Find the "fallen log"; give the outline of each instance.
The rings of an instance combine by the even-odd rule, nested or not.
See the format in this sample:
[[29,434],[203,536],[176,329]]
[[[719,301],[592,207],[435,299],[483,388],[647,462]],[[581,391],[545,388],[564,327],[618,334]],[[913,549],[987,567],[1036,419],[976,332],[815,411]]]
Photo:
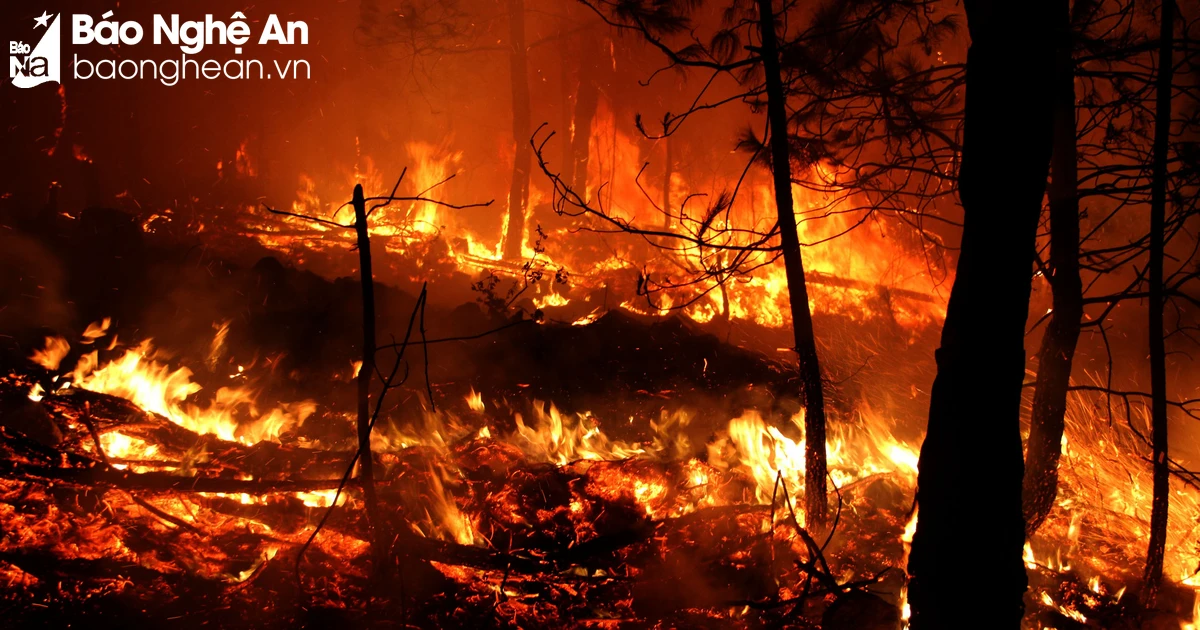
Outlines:
[[11,564],[47,583],[54,584],[65,578],[83,579],[90,580],[123,578],[148,582],[164,578],[185,579],[192,578],[182,572],[175,574],[165,573],[133,563],[106,558],[89,559],[85,558],[63,558],[48,550],[0,551],[0,561]]
[[85,407],[90,409],[89,415],[101,435],[119,430],[121,434],[155,445],[158,455],[167,460],[182,461],[191,453],[204,450],[206,467],[259,478],[318,474],[332,476],[341,470],[352,455],[353,451],[311,449],[265,441],[250,445],[224,440],[215,435],[197,433],[156,414],[144,411],[126,400],[106,394],[82,390],[73,390],[67,394],[46,397],[42,402],[63,431],[67,443],[77,445],[91,443],[91,438],[81,425],[76,431],[69,430],[66,421],[84,424],[81,420]]
[[[942,301],[936,296],[912,290],[893,287],[880,283],[876,283],[815,271],[807,275],[806,280],[811,284],[858,290],[925,303],[938,303]],[[459,254],[459,260],[478,269],[522,279],[525,273],[524,262],[495,260],[476,256],[469,254]],[[604,280],[583,271],[569,270],[572,278],[579,282],[601,282]]]
[[[128,490],[193,492],[226,493],[241,493],[258,495],[281,492],[307,492],[336,489],[342,479],[307,480],[303,479],[253,480],[200,477],[187,477],[157,472],[136,473],[123,470],[107,469],[102,466],[71,468],[31,465],[9,462],[0,462],[0,475],[29,481],[60,482],[81,485],[107,485]],[[350,480],[346,485],[352,485],[356,481]]]

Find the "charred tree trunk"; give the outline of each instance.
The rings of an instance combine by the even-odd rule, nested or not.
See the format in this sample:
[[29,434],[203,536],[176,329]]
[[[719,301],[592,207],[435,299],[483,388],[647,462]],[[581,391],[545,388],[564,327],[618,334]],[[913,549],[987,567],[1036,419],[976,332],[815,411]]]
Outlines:
[[521,259],[526,219],[532,157],[532,148],[529,143],[531,120],[531,106],[528,79],[524,0],[509,0],[510,72],[513,121],[513,139],[515,146],[513,169],[508,200],[508,215],[504,253],[507,260]]
[[[927,436],[920,457],[917,499],[920,510],[908,568],[911,578],[909,590],[913,630],[968,627],[980,611],[986,611],[990,628],[1020,628],[1027,580],[1022,561],[1024,534],[1021,496],[1023,469],[1020,412],[1025,357],[1023,344],[1032,280],[1033,253],[1052,145],[1054,103],[1045,97],[1053,88],[1056,35],[1067,16],[1065,3],[1046,3],[1039,0],[974,0],[965,3],[971,42],[967,60],[964,140],[959,185],[964,221],[961,251],[943,330],[931,398]],[[970,567],[964,574],[963,553],[970,550]]]
[[572,188],[585,197],[587,193],[591,131],[598,107],[600,95],[599,83],[600,68],[601,38],[590,32],[583,36],[581,44],[581,62],[579,72],[572,137],[572,155],[574,161],[570,170],[573,174]]
[[669,231],[671,227],[671,201],[673,168],[672,141],[671,136],[667,136],[663,138],[664,148],[664,176],[662,188],[662,210],[664,214],[663,221],[663,229]]
[[[1051,181],[1048,188],[1050,220],[1050,253],[1048,281],[1053,295],[1053,311],[1038,353],[1038,365],[1024,475],[1023,508],[1028,534],[1036,531],[1052,509],[1057,492],[1058,465],[1061,452],[1068,388],[1083,315],[1083,299],[1079,263],[1079,222],[1074,74],[1069,23],[1062,23],[1063,30],[1056,39],[1058,44],[1054,93],[1054,145],[1051,160]],[[1068,4],[1066,0],[1058,0],[1061,5]]]
[[[561,84],[560,109],[562,136],[562,150],[561,157],[562,171],[560,175],[565,182],[573,182],[575,161],[574,154],[572,125],[573,127],[575,93],[574,86],[575,80],[579,78],[573,75],[571,69],[574,64],[578,75],[578,66],[574,62],[577,56],[572,50],[570,44],[570,39],[564,26],[564,31],[560,36],[560,80]],[[570,4],[566,10],[570,14]]]
[[1168,431],[1164,326],[1164,296],[1163,287],[1167,172],[1171,111],[1171,88],[1173,76],[1173,25],[1176,6],[1173,0],[1163,0],[1161,8],[1159,66],[1156,88],[1156,114],[1152,164],[1152,190],[1149,244],[1149,343],[1151,382],[1151,414],[1153,461],[1153,492],[1150,534],[1144,577],[1146,584],[1146,603],[1152,606],[1162,579],[1169,506]]
[[728,337],[731,333],[731,329],[729,326],[731,316],[730,311],[730,303],[728,289],[726,283],[720,283],[720,292],[722,309],[719,317],[722,324],[726,326],[727,334],[726,342],[728,341]]
[[825,430],[826,423],[821,373],[816,347],[804,269],[793,205],[790,168],[791,160],[787,128],[786,102],[780,65],[775,20],[770,0],[758,0],[759,25],[768,104],[769,140],[772,161],[773,181],[793,326],[795,349],[798,355],[800,375],[806,408],[805,425],[806,462],[805,501],[807,524],[820,528],[825,524],[827,510],[826,491],[827,470]]
[[354,188],[352,203],[355,213],[355,226],[360,264],[360,275],[362,290],[363,345],[362,363],[357,378],[357,430],[359,457],[359,477],[366,507],[373,555],[376,561],[376,570],[382,570],[386,544],[381,531],[382,524],[374,485],[373,462],[370,443],[371,425],[371,414],[369,405],[370,383],[376,372],[375,360],[376,346],[376,314],[370,241],[363,188],[361,183]]

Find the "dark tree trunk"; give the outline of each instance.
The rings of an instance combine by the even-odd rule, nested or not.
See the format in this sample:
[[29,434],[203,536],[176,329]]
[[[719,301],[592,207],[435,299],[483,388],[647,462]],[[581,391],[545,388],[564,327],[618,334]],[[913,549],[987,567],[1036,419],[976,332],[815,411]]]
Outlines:
[[581,36],[581,61],[578,80],[578,89],[575,102],[575,111],[572,138],[572,153],[574,161],[570,170],[573,174],[572,189],[583,195],[587,195],[588,171],[590,160],[590,141],[592,125],[598,108],[600,93],[599,85],[601,70],[602,39],[590,31]]
[[826,488],[827,471],[825,429],[826,421],[821,376],[793,203],[785,95],[780,66],[775,20],[770,0],[758,0],[759,25],[761,40],[763,65],[768,99],[769,139],[772,161],[773,181],[793,326],[795,349],[798,355],[800,376],[806,408],[805,425],[806,462],[805,503],[807,525],[819,528],[825,524],[827,511]]
[[510,74],[515,152],[508,202],[509,209],[504,250],[505,259],[516,260],[521,258],[526,219],[532,157],[532,148],[529,143],[531,122],[531,106],[528,79],[524,0],[509,0]]
[[1159,66],[1156,88],[1156,114],[1152,164],[1152,194],[1150,218],[1149,259],[1149,339],[1151,386],[1151,412],[1153,463],[1153,494],[1149,542],[1144,577],[1146,584],[1146,603],[1152,606],[1162,579],[1169,506],[1168,434],[1164,325],[1163,268],[1164,264],[1167,170],[1171,113],[1171,89],[1173,74],[1173,26],[1176,7],[1173,0],[1164,0],[1161,7]]
[[671,227],[671,201],[673,168],[672,141],[671,136],[667,136],[662,139],[664,146],[664,176],[662,188],[662,210],[664,214],[663,219],[663,229],[669,231]]
[[[1058,44],[1054,93],[1054,146],[1051,161],[1051,181],[1048,188],[1050,219],[1050,253],[1048,281],[1052,289],[1053,311],[1038,352],[1038,365],[1024,475],[1023,501],[1027,532],[1032,533],[1041,525],[1053,507],[1057,492],[1057,472],[1063,434],[1068,389],[1083,313],[1082,285],[1079,267],[1079,223],[1074,75],[1069,23],[1062,23],[1063,30],[1056,39]],[[1067,0],[1057,0],[1060,5],[1068,5]]]
[[363,331],[362,363],[357,378],[357,430],[359,457],[359,477],[363,492],[371,535],[370,540],[377,570],[382,570],[386,544],[382,537],[380,517],[374,484],[373,461],[370,444],[371,424],[371,414],[369,405],[370,385],[375,374],[376,332],[376,315],[369,233],[363,189],[360,183],[354,189],[352,203],[355,213],[355,226],[360,263],[360,275],[362,291],[362,309]]
[[[572,137],[572,126],[574,117],[575,85],[578,78],[578,65],[575,61],[578,55],[572,51],[570,44],[571,38],[567,35],[565,25],[560,36],[560,73],[561,91],[560,95],[561,137],[561,163],[562,171],[559,176],[566,182],[573,182],[575,161]],[[566,9],[569,16],[571,5],[567,5]],[[577,72],[572,72],[573,66]]]
[[965,4],[971,41],[967,62],[965,126],[959,189],[964,215],[962,245],[937,357],[937,375],[932,388],[928,428],[920,459],[917,499],[920,510],[909,563],[913,630],[971,627],[982,610],[991,628],[1020,628],[1027,580],[1022,561],[1024,534],[1021,496],[1023,469],[1020,411],[1025,358],[1023,343],[1031,288],[1033,254],[1052,144],[1053,100],[1045,98],[1053,89],[1055,36],[1066,19],[1065,3],[1048,3],[1041,0],[968,0]]

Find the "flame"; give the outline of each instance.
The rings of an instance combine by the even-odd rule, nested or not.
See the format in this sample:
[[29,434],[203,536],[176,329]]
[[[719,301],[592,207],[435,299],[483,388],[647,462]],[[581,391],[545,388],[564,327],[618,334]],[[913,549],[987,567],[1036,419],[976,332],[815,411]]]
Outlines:
[[[681,480],[672,482],[647,468],[614,468],[588,482],[599,496],[627,496],[650,518],[664,518],[723,503],[712,475],[725,471],[743,474],[754,482],[753,501],[764,504],[774,500],[776,478],[784,478],[791,493],[803,492],[804,441],[791,439],[753,410],[730,420],[727,428],[710,448],[707,464],[692,458],[685,430],[692,416],[684,410],[666,412],[649,426],[654,434],[645,442],[614,440],[602,430],[600,421],[590,413],[565,414],[555,405],[534,401],[531,413],[514,413],[512,433],[495,437],[487,425],[480,428],[444,413],[428,414],[422,429],[374,433],[374,445],[381,452],[396,452],[419,446],[437,455],[428,468],[428,481],[411,512],[425,515],[412,523],[421,533],[469,545],[484,544],[476,517],[463,511],[458,498],[465,472],[456,467],[453,445],[468,439],[506,443],[529,462],[569,467],[578,463],[684,461]],[[76,387],[118,396],[197,433],[250,445],[265,440],[277,441],[284,431],[303,422],[315,407],[311,402],[275,405],[262,414],[257,410],[258,391],[244,387],[221,387],[206,405],[195,402],[201,389],[186,366],[174,369],[158,359],[149,340],[110,361],[102,363],[97,350],[81,356],[71,376]],[[831,476],[839,486],[881,472],[909,480],[915,478],[917,457],[913,447],[893,439],[884,419],[864,406],[857,426],[832,431],[828,445]],[[101,434],[101,446],[117,467],[141,471],[160,457],[155,445],[116,430]],[[310,508],[328,507],[334,500],[334,491],[296,493],[297,499]],[[218,323],[206,362],[222,355],[229,325]],[[480,394],[472,388],[466,398],[468,408],[477,415],[487,411]],[[241,504],[260,504],[264,499],[248,495],[229,496]],[[803,435],[803,413],[789,419]],[[840,431],[854,431],[857,440],[848,440]]]
[[447,490],[443,477],[448,474],[444,469],[439,472],[430,467],[429,476],[431,486],[430,490],[435,498],[426,513],[427,521],[432,524],[433,533],[441,537],[450,539],[464,545],[474,545],[480,538],[476,533],[475,523],[465,516],[458,506],[451,492]]
[[[858,320],[885,317],[913,330],[940,322],[945,312],[945,288],[952,280],[952,272],[935,262],[938,245],[929,234],[916,234],[906,222],[868,214],[867,204],[839,186],[836,167],[817,163],[806,176],[820,192],[796,184],[792,189],[813,311],[839,314]],[[767,178],[753,177],[738,186],[740,193],[731,207],[707,224],[697,195],[734,188],[740,176],[697,183],[678,170],[672,174],[671,203],[691,201],[682,218],[671,221],[673,230],[692,237],[703,228],[713,248],[681,240],[665,250],[645,246],[643,239],[625,239],[603,245],[610,253],[605,257],[589,247],[586,222],[563,220],[544,225],[528,220],[521,250],[524,261],[535,259],[545,269],[564,269],[578,295],[608,287],[613,276],[645,272],[653,279],[695,277],[706,269],[723,268],[733,261],[731,250],[751,244],[759,233],[770,232],[776,224],[773,189]],[[518,279],[526,272],[500,259],[508,222],[499,220],[498,233],[481,233],[458,211],[449,211],[433,203],[414,202],[383,207],[373,214],[370,229],[388,253],[404,258],[422,270],[442,264],[476,278],[483,271]],[[775,328],[790,326],[789,293],[783,264],[773,252],[750,252],[738,266],[752,271],[743,276],[701,279],[697,284],[654,292],[652,308],[630,291],[613,302],[628,310],[658,317],[679,311],[701,324],[725,317]],[[602,103],[589,134],[591,150],[587,196],[604,206],[616,220],[643,227],[660,227],[664,224],[662,182],[644,176],[644,139],[620,130],[612,109]],[[389,193],[394,183],[377,171],[372,158],[358,154],[353,168],[339,167],[329,176],[300,175],[292,212],[348,222],[348,208],[341,206],[353,184],[362,183],[369,195]],[[302,262],[305,252],[352,246],[353,233],[249,207],[242,216],[249,236]],[[458,198],[441,184],[464,168],[464,152],[450,136],[438,143],[411,141],[404,145],[409,171],[400,194]],[[566,308],[574,302],[571,293],[557,291],[553,281],[543,280],[530,293],[535,309]],[[533,178],[527,205],[531,212],[552,197],[542,181]],[[599,316],[571,314],[577,324],[586,325]]]
[[482,412],[486,409],[481,394],[475,391],[473,387],[472,387],[469,394],[467,395],[466,400],[469,408],[473,411],[478,412]]
[[62,360],[70,352],[70,344],[63,337],[45,337],[45,347],[40,350],[36,350],[30,358],[30,360],[48,370],[52,371],[57,370]]
[[[787,484],[789,492],[798,495],[803,493],[805,469],[804,410],[790,419],[800,437],[799,441],[787,437],[775,426],[768,424],[756,410],[750,410],[729,422],[727,443],[720,440],[709,445],[709,461],[719,468],[736,468],[745,471],[756,483],[756,500],[765,504],[777,499],[777,480],[781,479]],[[864,406],[862,421],[864,426],[850,428],[839,423],[831,423],[826,446],[829,473],[836,486],[841,486],[876,474],[894,474],[910,484],[915,481],[918,455],[915,446],[898,440],[885,427],[885,421]],[[849,439],[843,434],[854,430],[854,440]]]
[[647,453],[643,448],[622,442],[610,440],[599,428],[590,414],[579,414],[573,419],[561,414],[555,405],[551,404],[545,411],[543,403],[535,400],[533,404],[536,429],[526,425],[520,413],[515,416],[517,444],[532,461],[546,462],[562,465],[579,460],[590,460],[594,461],[626,459]]
[[[1116,579],[1127,571],[1131,558],[1126,553],[1137,548],[1144,552],[1144,541],[1149,528],[1149,511],[1152,489],[1149,448],[1134,435],[1108,420],[1102,403],[1080,393],[1069,396],[1065,421],[1064,448],[1059,470],[1059,493],[1055,508],[1026,549],[1026,566],[1035,564],[1034,549],[1039,549],[1038,559],[1051,570],[1064,571],[1072,568]],[[1165,569],[1167,575],[1179,576],[1182,584],[1197,589],[1197,583],[1189,578],[1200,564],[1200,550],[1193,544],[1195,523],[1200,519],[1200,494],[1185,489],[1182,481],[1173,478]],[[1129,422],[1135,426],[1148,426],[1146,411],[1134,407]]]
[[1023,560],[1027,569],[1032,570],[1036,568],[1037,564],[1031,544],[1027,540],[1023,547]]
[[[903,547],[903,554],[899,563],[901,567],[907,567],[913,540],[916,531],[919,513],[919,507],[914,505],[912,513],[905,526],[900,538],[901,543]],[[904,597],[906,598],[906,589]]]
[[97,339],[106,335],[111,325],[111,318],[105,317],[101,321],[90,323],[82,334],[83,343],[88,344],[92,343]]
[[[427,195],[433,193],[440,184],[457,173],[462,157],[462,152],[449,150],[446,145],[436,145],[424,142],[416,141],[407,144],[406,149],[412,165],[411,171],[414,177],[413,190],[416,195]],[[437,204],[424,202],[413,202],[405,211],[404,220],[406,224],[411,224],[416,231],[428,234],[439,232],[445,224],[453,222],[453,216],[448,213],[441,217]]]
[[[413,527],[422,534],[465,545],[490,546],[489,531],[472,505],[470,470],[460,465],[463,451],[500,445],[522,465],[543,464],[566,468],[573,476],[588,471],[585,490],[565,499],[560,510],[583,541],[596,517],[582,494],[630,501],[646,519],[669,519],[706,507],[742,502],[764,505],[779,501],[777,482],[782,479],[793,502],[805,489],[804,412],[783,419],[749,409],[732,418],[706,445],[707,458],[696,457],[685,431],[692,415],[685,410],[671,410],[649,425],[653,434],[636,442],[616,439],[602,420],[589,412],[565,413],[555,405],[535,401],[529,411],[514,412],[511,424],[492,416],[503,411],[505,402],[486,404],[473,387],[464,398],[470,413],[459,419],[446,412],[428,415],[420,430],[381,430],[372,438],[387,463],[428,451],[430,463],[416,470],[424,484],[418,496],[405,498]],[[1089,574],[1085,596],[1119,601],[1126,589],[1120,582],[1129,563],[1129,549],[1139,548],[1146,532],[1151,485],[1144,444],[1110,424],[1099,406],[1073,393],[1066,420],[1059,501],[1045,526],[1024,546],[1023,559],[1031,571]],[[187,367],[173,368],[158,357],[148,341],[104,363],[98,350],[82,355],[72,373],[73,386],[123,397],[192,431],[246,444],[278,439],[288,428],[300,425],[314,409],[312,402],[273,405],[261,414],[258,409],[259,392],[246,387],[221,387],[205,402],[200,402],[201,387]],[[914,485],[919,461],[916,441],[897,438],[892,418],[860,403],[855,414],[831,419],[827,441],[830,478],[839,489],[877,475],[887,475],[908,490]],[[1185,586],[1196,588],[1200,553],[1192,543],[1200,513],[1200,497],[1173,481],[1167,570]],[[159,446],[116,429],[100,434],[100,446],[117,468],[135,471],[187,468],[175,462],[169,466]],[[1043,605],[1083,624],[1092,609],[1044,590],[1036,595]],[[196,522],[199,500],[163,497],[154,499],[154,507],[188,523]],[[31,358],[36,364],[58,366],[71,347],[64,339],[51,337]],[[361,552],[366,542],[330,531],[317,542],[348,556]],[[333,505],[335,491],[295,493],[293,503],[317,509]],[[118,540],[97,535],[96,557],[131,557]],[[219,325],[204,363],[224,355],[228,323]],[[268,498],[249,495],[205,495],[255,506],[270,505]],[[914,509],[898,538],[906,554],[919,516]],[[108,325],[100,325],[83,336],[94,341],[108,332]],[[901,589],[899,603],[907,620],[907,589]],[[34,400],[48,395],[38,383],[29,394]],[[111,499],[121,509],[141,509],[125,500]],[[748,488],[742,497],[732,496],[728,487]],[[803,526],[802,502],[796,502],[797,521]],[[262,530],[266,525],[248,518],[240,520]],[[1136,412],[1130,422],[1146,424],[1146,418]],[[254,571],[233,576],[245,581]],[[342,493],[339,504],[355,500]],[[514,427],[506,433],[494,427]],[[723,488],[731,477],[739,481]]]
[[552,290],[551,292],[546,294],[535,297],[533,301],[535,307],[539,309],[544,309],[548,307],[554,307],[565,306],[570,303],[570,299]]
[[258,174],[256,161],[250,155],[248,148],[248,140],[245,139],[240,142],[239,146],[235,152],[235,157],[234,162],[237,173],[244,176],[254,177]]
[[591,312],[571,323],[575,326],[585,326],[594,323],[603,314],[599,312],[601,307],[597,307]]
[[276,441],[285,430],[301,424],[316,408],[314,402],[308,401],[280,405],[260,414],[256,406],[257,392],[246,388],[224,387],[218,389],[210,406],[202,407],[187,400],[203,388],[191,380],[192,372],[186,367],[172,370],[164,364],[156,362],[151,344],[148,340],[136,348],[127,350],[122,356],[97,369],[99,361],[96,351],[82,356],[73,373],[73,379],[78,387],[127,399],[143,409],[163,416],[185,428],[200,434],[213,434],[224,440],[252,444],[265,440]]
[[344,492],[338,496],[335,490],[319,490],[321,491],[301,492],[295,493],[295,496],[303,502],[305,506],[312,508],[326,508],[334,504],[335,495],[337,495],[337,505],[342,505],[346,503],[348,495]]
[[225,346],[231,322],[227,320],[219,324],[214,324],[216,332],[210,345],[209,353],[207,362],[210,369],[215,371],[225,351]]
[[[467,440],[504,443],[523,454],[526,463],[544,463],[562,467],[598,465],[605,462],[682,462],[683,474],[673,493],[667,480],[643,467],[605,468],[603,474],[589,476],[588,489],[599,496],[626,496],[652,518],[686,515],[698,508],[723,504],[718,488],[712,484],[713,475],[723,471],[746,475],[755,482],[754,503],[769,504],[774,497],[776,477],[783,476],[790,493],[803,493],[804,440],[794,441],[766,422],[757,412],[749,411],[731,420],[721,437],[708,446],[708,464],[687,456],[692,451],[684,431],[693,416],[684,410],[663,413],[659,420],[649,423],[654,437],[638,444],[610,438],[602,429],[599,420],[590,413],[565,414],[555,405],[534,401],[531,414],[514,413],[514,432],[497,436],[487,426],[477,429],[445,412],[426,414],[424,426],[375,434],[373,446],[381,452],[396,452],[419,446],[438,454],[439,465],[428,467],[430,483],[422,489],[416,512],[424,515],[417,530],[424,535],[436,536],[466,544],[481,544],[485,539],[476,529],[472,518],[462,512],[455,494],[464,473],[450,464],[454,459],[452,445]],[[831,473],[839,485],[879,474],[890,474],[909,484],[916,480],[916,447],[897,440],[881,426],[843,428],[865,438],[852,447],[839,432],[829,443]],[[473,390],[465,399],[475,414],[484,412],[480,395]],[[883,423],[874,413],[865,413],[862,422]],[[803,416],[798,415],[790,420],[802,430]],[[582,506],[576,502],[571,507],[582,518]],[[908,528],[915,527],[915,515]]]

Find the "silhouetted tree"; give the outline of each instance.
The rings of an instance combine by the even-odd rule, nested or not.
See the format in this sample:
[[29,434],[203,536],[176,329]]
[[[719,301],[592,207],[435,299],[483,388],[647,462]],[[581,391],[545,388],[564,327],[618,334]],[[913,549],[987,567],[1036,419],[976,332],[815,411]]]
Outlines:
[[1164,320],[1164,266],[1169,142],[1171,130],[1174,22],[1176,10],[1174,0],[1163,0],[1160,10],[1160,27],[1152,172],[1152,196],[1150,210],[1149,255],[1149,320],[1148,324],[1151,384],[1151,439],[1153,462],[1153,492],[1150,531],[1144,577],[1146,584],[1146,601],[1152,605],[1162,580],[1169,510],[1169,454],[1167,405],[1166,358]]
[[531,148],[526,140],[531,132],[531,107],[529,86],[525,21],[525,0],[508,0],[510,82],[512,105],[512,127],[515,152],[508,199],[508,216],[504,250],[505,258],[512,260],[521,260],[529,195],[530,173],[532,154]]
[[[984,610],[991,628],[1020,628],[1026,579],[1022,558],[1024,531],[1021,500],[1023,461],[1020,427],[1021,394],[1025,360],[1023,337],[1031,290],[1033,254],[1052,145],[1053,99],[1056,37],[1068,17],[1067,2],[973,0],[965,4],[971,44],[967,57],[964,142],[958,189],[964,212],[962,245],[937,358],[937,372],[931,395],[928,430],[921,452],[917,496],[919,515],[909,563],[912,627],[917,630],[969,627]],[[970,549],[971,568],[963,569],[963,552]]]
[[1024,475],[1023,503],[1027,530],[1032,533],[1042,524],[1052,508],[1057,491],[1057,473],[1072,366],[1084,311],[1082,282],[1079,267],[1079,218],[1075,78],[1071,24],[1065,21],[1055,36],[1056,50],[1055,73],[1052,97],[1054,105],[1054,132],[1050,183],[1048,187],[1050,234],[1049,264],[1044,275],[1050,285],[1053,299],[1053,310],[1038,353],[1037,374],[1032,407]]
[[[1155,137],[1159,126],[1155,113],[1157,100],[1159,25],[1152,7],[1127,0],[1073,3],[1071,22],[1077,139],[1073,148],[1066,145],[1065,127],[1057,123],[1065,117],[1065,75],[1058,75],[1055,145],[1050,188],[1050,251],[1047,264],[1038,263],[1053,293],[1053,308],[1032,327],[1048,321],[1038,360],[1025,473],[1024,505],[1028,534],[1034,533],[1054,507],[1069,392],[1098,393],[1097,408],[1106,409],[1112,422],[1115,408],[1125,410],[1125,423],[1152,452],[1152,431],[1143,431],[1129,413],[1131,400],[1151,401],[1151,391],[1133,391],[1114,385],[1115,372],[1124,371],[1127,378],[1140,362],[1121,361],[1110,342],[1118,305],[1148,299],[1151,233],[1110,228],[1115,225],[1146,225],[1154,200]],[[1168,173],[1164,197],[1171,202],[1161,227],[1164,248],[1175,247],[1165,258],[1180,261],[1163,274],[1162,298],[1178,312],[1199,301],[1186,291],[1197,279],[1194,238],[1176,238],[1187,231],[1182,226],[1197,213],[1195,159],[1195,97],[1187,86],[1176,90],[1169,125],[1175,129],[1166,145]],[[1104,385],[1070,383],[1071,354],[1082,332],[1102,342],[1108,365],[1102,372]],[[1195,63],[1186,24],[1174,42],[1178,69]],[[1182,316],[1164,337],[1184,342],[1190,338],[1191,325]],[[1067,192],[1059,172],[1078,167],[1075,190]],[[1190,473],[1166,457],[1172,473],[1194,484]],[[1194,414],[1188,403],[1168,400],[1166,404]],[[1075,160],[1063,160],[1070,150],[1075,152]],[[1074,265],[1067,252],[1076,249]],[[1080,316],[1077,332],[1071,321]]]
[[806,405],[805,426],[806,454],[806,512],[810,521],[818,526],[824,525],[826,516],[826,485],[827,465],[825,449],[826,421],[821,372],[817,351],[804,267],[796,225],[791,178],[792,149],[789,140],[784,81],[780,64],[776,20],[769,0],[757,0],[762,63],[767,103],[770,149],[776,210],[788,289],[794,343],[800,366],[800,378]]

